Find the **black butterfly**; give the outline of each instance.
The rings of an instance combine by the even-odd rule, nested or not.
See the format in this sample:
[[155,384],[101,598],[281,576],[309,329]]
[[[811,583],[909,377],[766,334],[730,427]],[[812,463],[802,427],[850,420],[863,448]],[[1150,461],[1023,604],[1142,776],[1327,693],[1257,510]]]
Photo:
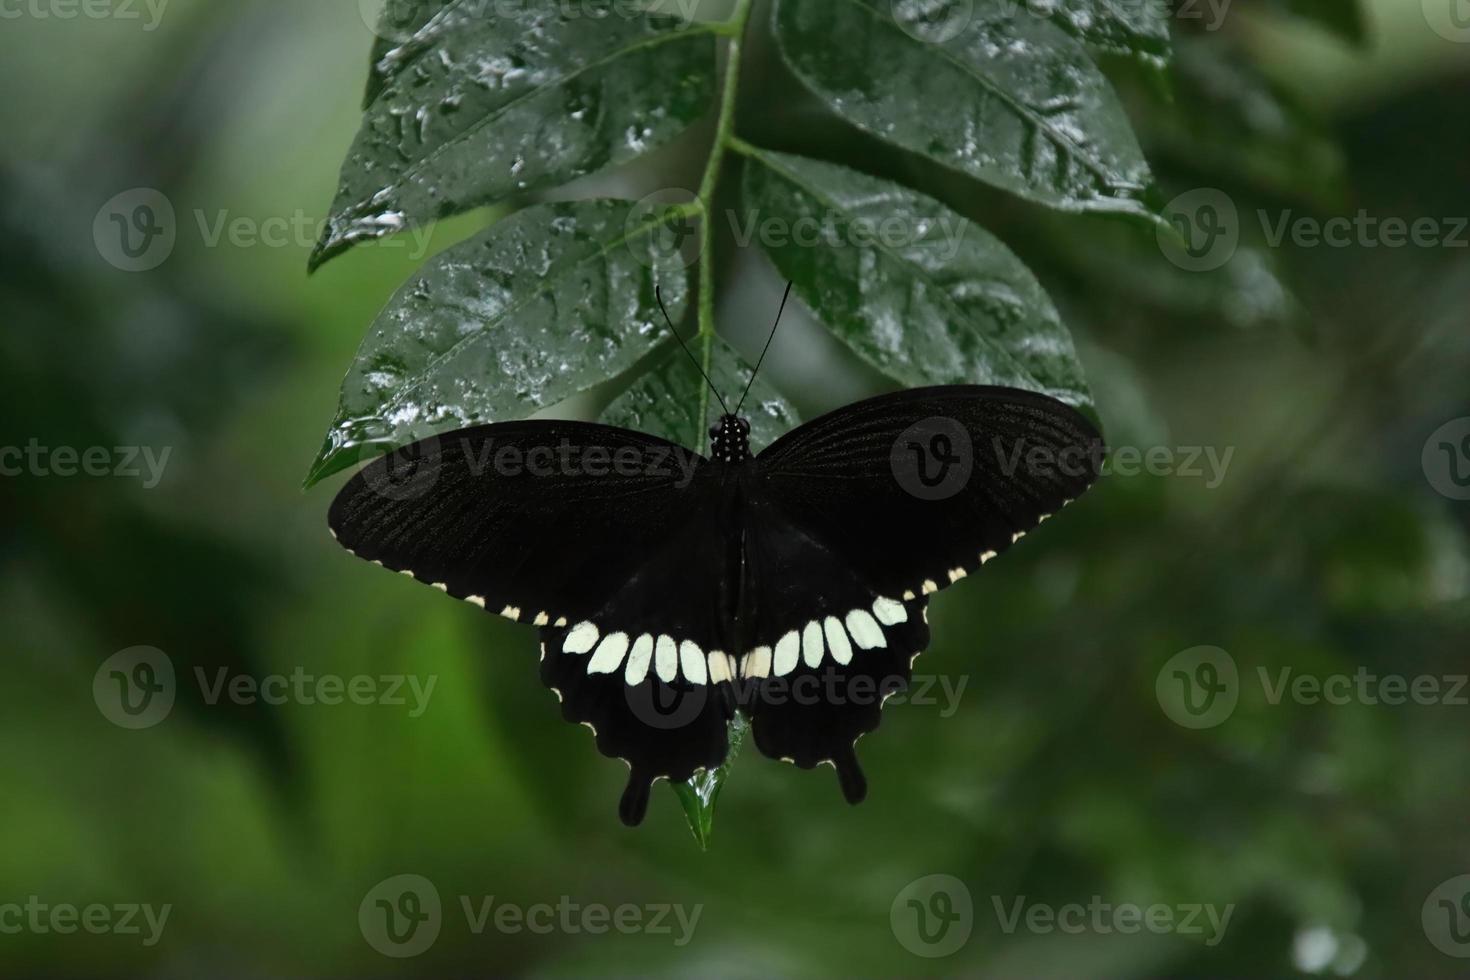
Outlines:
[[560,697],[564,718],[592,727],[601,753],[626,761],[632,773],[619,808],[625,824],[642,822],[653,780],[683,780],[720,765],[727,753],[727,726],[738,709],[748,716],[759,751],[803,768],[832,764],[846,799],[856,804],[867,794],[854,742],[879,724],[882,702],[909,682],[912,661],[928,644],[927,597],[980,567],[1085,490],[1096,479],[1098,433],[1078,411],[1044,395],[1000,387],[949,386],[901,391],[853,404],[792,430],[756,457],[749,452],[749,421],[728,410],[713,428],[709,458],[651,435],[603,425],[568,421],[526,421],[478,426],[426,440],[368,465],[343,488],[330,509],[330,527],[347,550],[510,619],[541,628],[542,680]]

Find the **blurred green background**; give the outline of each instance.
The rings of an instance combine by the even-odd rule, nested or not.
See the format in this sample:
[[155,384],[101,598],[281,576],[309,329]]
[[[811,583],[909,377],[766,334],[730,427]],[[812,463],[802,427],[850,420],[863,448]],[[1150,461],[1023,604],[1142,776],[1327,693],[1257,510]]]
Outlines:
[[[1451,220],[1470,213],[1470,47],[1430,28],[1432,0],[1372,0],[1362,47],[1241,0],[1218,36],[1197,32],[1184,43],[1226,45],[1284,88],[1293,116],[1196,63],[1206,104],[1179,88],[1172,107],[1112,65],[1166,194],[1223,187],[1240,208],[1246,246],[1214,274],[1177,270],[1146,231],[1046,212],[928,171],[912,179],[993,229],[1034,268],[1078,338],[1113,445],[1233,451],[1223,479],[1118,472],[1011,554],[934,603],[935,644],[915,669],[964,690],[956,703],[896,705],[861,749],[873,792],[861,808],[843,805],[830,772],[803,773],[745,753],[723,793],[710,851],[697,849],[671,792],[658,790],[645,826],[628,831],[613,813],[625,774],[558,712],[537,678],[534,634],[356,561],[332,545],[323,516],[339,479],[306,495],[299,488],[335,407],[338,383],[372,317],[420,263],[412,236],[358,249],[308,279],[304,266],[355,128],[371,36],[357,0],[170,0],[159,15],[66,18],[28,3],[5,4],[0,36],[0,445],[169,448],[162,479],[25,474],[0,478],[0,604],[7,669],[0,687],[0,975],[185,977],[568,974],[1109,976],[1457,976],[1470,952],[1470,907],[1459,909],[1469,865],[1470,689],[1434,704],[1318,703],[1271,695],[1281,675],[1456,678],[1470,670],[1470,504],[1438,491],[1424,467],[1426,440],[1470,411],[1470,249],[1459,247],[1271,247],[1254,214]],[[195,677],[410,675],[436,684],[420,717],[397,705],[211,702]],[[474,928],[460,901],[701,907],[691,940],[654,932]],[[1225,935],[1004,927],[1017,902],[1233,908]],[[164,193],[177,214],[177,246],[158,269],[130,274],[105,261],[92,225],[109,199],[140,186]],[[414,959],[381,956],[359,925],[359,908],[379,882],[403,873],[427,877],[444,903],[438,941]],[[116,652],[142,645],[165,651],[178,675],[177,702],[160,724],[128,731],[98,709],[93,677]],[[809,415],[867,390],[799,313],[775,350],[770,375]],[[911,881],[953,875],[973,902],[973,934],[949,957],[915,956],[899,927]],[[1224,649],[1237,671],[1235,710],[1199,729],[1171,721],[1170,658],[1204,644]],[[754,81],[741,130],[771,145],[857,139],[835,123],[816,124],[789,80],[767,64]],[[170,905],[161,937],[7,927],[4,905]],[[750,353],[781,291],[764,259],[723,251],[720,323]],[[583,185],[634,198],[685,172],[709,134],[698,128],[650,160]],[[492,222],[483,211],[435,228],[435,251]],[[246,232],[210,242],[221,216]],[[875,170],[911,166],[875,151]]]

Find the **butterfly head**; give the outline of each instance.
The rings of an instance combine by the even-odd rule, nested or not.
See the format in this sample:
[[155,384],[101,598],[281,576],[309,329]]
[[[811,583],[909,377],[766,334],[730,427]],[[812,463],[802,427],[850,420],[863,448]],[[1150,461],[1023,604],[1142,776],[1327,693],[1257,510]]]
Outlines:
[[717,461],[733,463],[742,461],[750,455],[749,441],[750,427],[749,421],[733,414],[725,414],[710,428],[711,446],[711,458]]

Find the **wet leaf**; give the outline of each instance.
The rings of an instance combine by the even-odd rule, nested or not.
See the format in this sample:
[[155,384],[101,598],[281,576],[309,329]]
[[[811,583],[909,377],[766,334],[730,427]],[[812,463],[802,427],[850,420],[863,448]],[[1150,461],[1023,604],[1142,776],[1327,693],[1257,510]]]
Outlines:
[[478,0],[452,0],[397,46],[383,49],[373,72],[383,81],[348,155],[326,228],[310,262],[312,269],[360,242],[568,180],[641,155],[672,138],[710,107],[715,73],[713,27],[670,17],[628,16],[628,5],[614,0],[587,0],[574,9],[565,5],[544,6],[521,0],[488,5]]
[[1051,20],[1073,36],[1099,49],[1117,54],[1129,55],[1154,68],[1162,68],[1171,56],[1168,8],[1163,0],[1057,0]]
[[707,850],[712,836],[714,817],[720,791],[728,778],[749,730],[749,722],[738,713],[729,726],[729,750],[725,762],[715,770],[698,774],[687,783],[672,783],[672,788],[681,805],[692,833],[702,850]]
[[[670,340],[664,358],[607,408],[603,417],[608,423],[647,432],[696,450],[705,445],[708,428],[721,408],[712,394],[708,401],[710,418],[700,418],[701,393],[708,387],[691,359]],[[789,403],[763,380],[757,377],[741,413],[750,419],[752,452],[757,452],[796,425],[799,417]],[[733,409],[750,379],[753,367],[722,340],[714,337],[710,372],[712,381]],[[701,351],[696,342],[690,344],[697,357]]]
[[388,79],[386,57],[392,50],[419,30],[437,13],[456,0],[386,0],[377,24],[370,59],[368,79],[363,108],[370,105],[382,91]]
[[673,212],[649,214],[625,201],[591,201],[530,207],[436,257],[393,298],[374,323],[343,384],[339,411],[307,482],[308,486],[368,455],[385,452],[432,434],[478,423],[523,418],[629,370],[667,335],[654,293],[660,285],[671,315],[678,316],[688,302],[689,277],[678,253],[661,246],[658,233],[679,217]]
[[1161,223],[1150,201],[1151,174],[1116,96],[1083,47],[1052,23],[1010,3],[978,7],[963,0],[891,4],[873,0],[778,0],[774,25],[783,56],[797,76],[837,114],[870,134],[1022,197],[1063,210],[1119,213]]
[[1090,395],[1069,334],[1045,292],[1027,268],[994,236],[936,201],[901,186],[832,164],[751,148],[748,153],[744,192],[747,211],[785,217],[793,227],[822,229],[803,242],[796,234],[783,243],[762,235],[763,246],[783,275],[794,282],[797,293],[835,335],[873,366],[904,386],[977,383],[1013,386],[1043,392],[1075,405],[1090,405]]

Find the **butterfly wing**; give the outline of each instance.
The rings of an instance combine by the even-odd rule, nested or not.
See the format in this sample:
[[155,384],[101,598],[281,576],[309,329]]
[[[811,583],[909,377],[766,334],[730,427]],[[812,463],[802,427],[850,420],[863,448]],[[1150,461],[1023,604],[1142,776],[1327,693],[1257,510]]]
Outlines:
[[476,427],[425,440],[369,464],[342,489],[331,507],[328,524],[341,544],[358,557],[383,565],[504,617],[542,627],[542,679],[561,699],[564,718],[592,727],[601,753],[627,761],[632,774],[619,811],[629,824],[642,820],[651,781],[660,777],[681,780],[723,761],[732,700],[722,623],[727,623],[729,550],[718,517],[725,493],[720,478],[702,457],[656,437],[608,426],[571,422],[528,421]]
[[870,399],[822,417],[785,435],[757,458],[747,479],[747,628],[740,671],[756,744],[764,754],[808,768],[825,761],[837,769],[844,794],[855,803],[866,791],[852,745],[879,724],[883,699],[908,684],[912,659],[928,645],[927,597],[977,569],[1080,494],[1097,478],[1101,447],[1098,432],[1078,411],[1045,396],[1006,388],[952,386],[910,390]]

